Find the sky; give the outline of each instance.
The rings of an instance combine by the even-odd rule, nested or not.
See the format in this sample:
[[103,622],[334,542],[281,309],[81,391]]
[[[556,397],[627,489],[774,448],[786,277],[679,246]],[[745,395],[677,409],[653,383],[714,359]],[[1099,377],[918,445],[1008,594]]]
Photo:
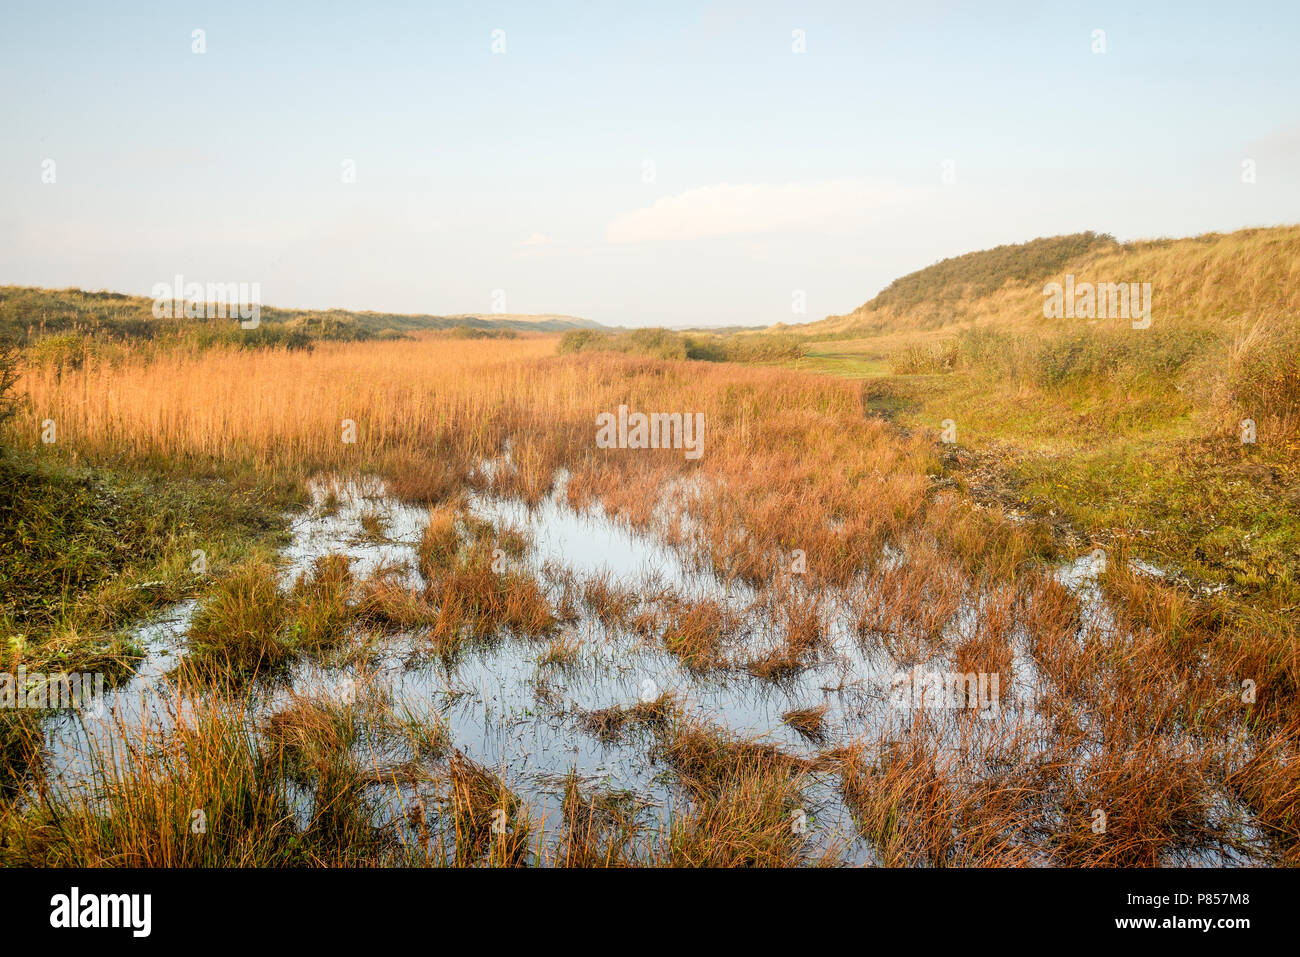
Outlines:
[[264,305],[425,313],[561,313],[624,326],[770,325],[850,312],[898,276],[961,252],[1089,229],[1128,240],[1300,222],[1300,4],[1293,1],[1214,3],[715,2],[593,3],[75,3],[4,1],[0,19],[0,283],[149,293],[161,281],[258,283]]

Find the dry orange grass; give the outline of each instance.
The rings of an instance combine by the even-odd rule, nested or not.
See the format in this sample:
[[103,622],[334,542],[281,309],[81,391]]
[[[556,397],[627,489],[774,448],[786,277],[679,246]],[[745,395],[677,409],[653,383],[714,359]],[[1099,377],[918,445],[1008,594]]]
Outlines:
[[[796,548],[809,554],[809,579],[843,582],[922,508],[930,485],[925,470],[934,453],[922,439],[901,440],[881,422],[865,417],[855,385],[778,370],[656,361],[620,356],[549,357],[555,342],[546,338],[463,343],[425,337],[414,341],[320,345],[311,353],[206,351],[152,355],[54,373],[40,366],[26,370],[21,386],[31,399],[14,432],[34,443],[44,419],[56,421],[61,442],[96,458],[148,458],[192,465],[234,461],[301,474],[318,470],[369,469],[389,476],[397,493],[414,500],[439,502],[464,483],[485,484],[482,461],[510,454],[492,479],[497,489],[535,503],[546,493],[559,466],[574,470],[568,497],[576,505],[595,499],[636,525],[654,520],[658,489],[670,479],[701,476],[690,545],[725,576],[760,580]],[[706,420],[703,457],[692,462],[679,450],[633,451],[595,447],[595,417],[622,404],[641,411],[703,412]],[[752,516],[738,537],[736,517]]]
[[[526,398],[539,384],[525,361],[554,352],[551,339],[494,340],[491,345],[427,338],[418,341],[365,344],[321,343],[313,351],[174,351],[153,358],[143,353],[112,364],[91,361],[71,375],[41,365],[27,369],[18,387],[30,397],[28,431],[47,417],[58,423],[61,440],[86,451],[171,458],[250,458],[263,463],[309,463],[321,466],[354,465],[372,450],[437,456],[440,437],[452,433],[462,436],[457,446],[476,445],[485,453],[497,450],[504,397]],[[343,442],[344,420],[356,422],[356,443]]]

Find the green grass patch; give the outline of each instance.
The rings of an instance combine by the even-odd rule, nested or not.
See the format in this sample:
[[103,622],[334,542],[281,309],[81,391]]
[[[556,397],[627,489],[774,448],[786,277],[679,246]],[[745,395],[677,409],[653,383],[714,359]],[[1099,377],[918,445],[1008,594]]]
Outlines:
[[0,639],[30,667],[73,668],[98,660],[132,655],[119,630],[150,612],[202,591],[206,583],[258,546],[281,542],[285,524],[281,515],[302,497],[294,482],[240,472],[218,475],[191,475],[151,468],[136,470],[89,466],[49,451],[0,450]]

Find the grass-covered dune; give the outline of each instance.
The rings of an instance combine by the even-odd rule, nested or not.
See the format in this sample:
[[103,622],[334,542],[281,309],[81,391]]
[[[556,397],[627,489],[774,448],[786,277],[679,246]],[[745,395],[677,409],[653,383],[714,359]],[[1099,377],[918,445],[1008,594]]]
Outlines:
[[1090,232],[1032,240],[950,258],[899,278],[853,312],[801,326],[799,332],[823,338],[840,338],[942,327],[973,322],[1020,328],[1042,322],[1043,285],[1072,274],[1080,281],[1152,283],[1154,319],[1163,323],[1202,320],[1225,320],[1277,311],[1295,316],[1300,309],[1300,225],[1242,230],[1227,234],[1214,233],[1183,239],[1161,239],[1119,243],[1108,235]]
[[[855,312],[801,327],[803,354],[796,366],[863,380],[866,407],[907,428],[921,430],[944,443],[946,477],[975,494],[1047,520],[1074,540],[1128,544],[1146,557],[1208,587],[1227,586],[1252,605],[1290,614],[1300,601],[1300,227],[1291,226],[1124,244],[1091,232],[962,255],[901,278]],[[1150,324],[1103,316],[1044,317],[1045,286],[1069,275],[1079,283],[1150,283]]]

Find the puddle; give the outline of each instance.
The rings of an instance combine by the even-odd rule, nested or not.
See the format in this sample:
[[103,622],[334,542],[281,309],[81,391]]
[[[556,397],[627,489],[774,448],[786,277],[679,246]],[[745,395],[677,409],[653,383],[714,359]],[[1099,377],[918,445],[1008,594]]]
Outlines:
[[[649,736],[630,734],[625,740],[602,741],[582,728],[581,714],[614,705],[631,706],[667,691],[714,727],[768,742],[797,757],[814,758],[820,750],[915,727],[917,708],[897,706],[893,693],[901,667],[878,642],[860,641],[846,596],[824,595],[828,639],[816,662],[784,681],[766,681],[741,671],[694,673],[656,644],[586,613],[558,634],[581,647],[573,666],[538,663],[549,641],[514,637],[470,645],[452,665],[430,656],[416,634],[379,639],[364,667],[301,660],[287,683],[258,690],[250,713],[259,723],[286,705],[294,694],[338,696],[342,687],[390,696],[395,707],[442,716],[454,747],[503,778],[523,799],[549,843],[559,839],[564,779],[572,770],[588,785],[631,791],[645,807],[652,833],[688,800],[668,767],[651,760]],[[599,576],[643,594],[667,592],[721,601],[741,625],[745,653],[760,654],[776,640],[769,621],[755,607],[756,596],[748,588],[727,585],[656,536],[611,519],[597,506],[580,512],[567,504],[562,473],[550,495],[535,507],[482,492],[469,498],[471,516],[525,533],[530,546],[518,560],[556,602],[571,583]],[[388,498],[380,481],[321,482],[312,485],[313,507],[291,520],[292,542],[284,549],[284,588],[326,554],[345,554],[359,579],[382,567],[397,567],[410,585],[421,585],[416,553],[429,511]],[[138,628],[136,637],[148,652],[135,678],[103,696],[102,717],[58,715],[47,724],[48,767],[62,787],[75,788],[86,779],[90,735],[115,756],[125,752],[124,734],[146,722],[165,730],[183,708],[165,677],[185,653],[185,636],[195,603],[190,600]],[[1032,705],[1039,679],[1023,633],[1014,637],[1013,683],[990,714],[928,709],[922,717],[941,746],[955,752],[998,736],[1042,730]],[[807,858],[831,850],[847,864],[876,863],[875,851],[858,833],[832,774],[815,771],[805,793]],[[1105,611],[1096,582],[1096,558],[1087,557],[1060,572],[1060,580]],[[824,741],[814,745],[780,719],[788,710],[826,705]],[[976,626],[976,606],[969,602],[947,626],[957,634]],[[406,792],[386,787],[386,810],[399,821]],[[907,556],[891,549],[884,560],[903,563]],[[934,659],[927,668],[947,667]]]

